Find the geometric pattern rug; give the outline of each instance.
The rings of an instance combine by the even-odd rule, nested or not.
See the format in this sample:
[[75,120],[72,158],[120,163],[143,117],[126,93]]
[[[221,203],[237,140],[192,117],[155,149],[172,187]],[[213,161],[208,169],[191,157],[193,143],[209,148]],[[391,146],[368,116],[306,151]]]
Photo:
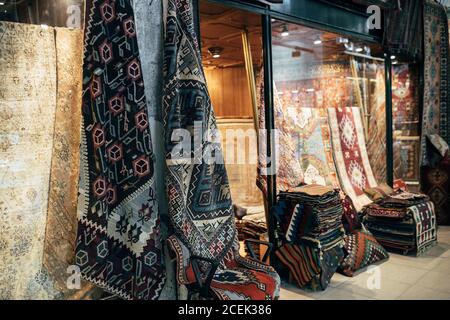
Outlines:
[[450,143],[450,66],[449,45],[448,22],[446,13],[444,7],[440,4],[431,0],[425,0],[424,5],[424,91],[423,101],[424,103],[422,130],[421,165],[428,165],[427,152],[426,136],[430,134],[438,134],[448,143]]
[[159,297],[165,278],[162,262],[162,249],[159,214],[154,183],[154,159],[146,98],[136,34],[133,9],[129,0],[122,1],[94,0],[86,3],[85,22],[81,150],[81,160],[78,211],[78,229],[76,253],[76,263],[80,268],[83,277],[108,291],[125,299],[153,300]]
[[194,24],[192,0],[169,0],[167,6],[167,18],[165,30],[164,55],[163,119],[165,132],[166,160],[167,168],[166,185],[169,203],[169,214],[175,233],[192,254],[221,261],[232,247],[236,234],[229,184],[226,170],[223,160],[222,151],[215,117],[207,87],[201,60],[201,54]]
[[346,107],[344,108],[328,108],[328,113],[332,139],[333,154],[342,189],[352,200],[357,211],[360,211],[364,205],[371,203],[371,201],[364,192],[364,188],[372,188],[378,186],[374,177],[369,160],[365,141],[363,125],[359,107]]

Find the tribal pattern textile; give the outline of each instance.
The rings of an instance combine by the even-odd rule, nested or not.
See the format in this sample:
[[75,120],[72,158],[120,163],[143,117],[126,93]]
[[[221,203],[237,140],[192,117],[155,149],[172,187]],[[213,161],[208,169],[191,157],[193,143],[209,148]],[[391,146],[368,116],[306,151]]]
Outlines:
[[307,245],[290,244],[286,243],[275,252],[277,257],[281,262],[289,271],[299,288],[307,288],[315,291],[322,290],[326,290],[333,276],[344,257],[343,251],[341,247],[336,247],[328,251],[323,251],[316,247]]
[[301,108],[293,112],[286,112],[287,118],[290,118],[293,124],[289,131],[292,140],[297,135],[298,139],[298,158],[300,161],[303,173],[303,182],[307,184],[313,184],[326,185],[339,188],[339,184],[333,160],[331,142],[331,136],[329,128],[327,114],[325,109]]
[[450,157],[448,156],[437,165],[439,166],[433,167],[426,166],[422,168],[422,183],[421,187],[423,192],[429,196],[435,207],[435,212],[438,225],[450,225]]
[[394,130],[403,136],[415,136],[419,134],[418,128],[419,118],[419,80],[418,71],[414,65],[401,64],[393,65],[392,80],[392,94],[393,112]]
[[408,209],[402,208],[387,208],[377,204],[371,204],[364,209],[364,213],[369,216],[373,217],[390,218],[402,219],[406,216],[407,210]]
[[341,244],[344,231],[341,220],[343,212],[342,204],[338,191],[331,188],[317,185],[310,185],[296,188],[291,191],[279,193],[279,204],[274,211],[275,216],[279,223],[283,234],[281,236],[283,240],[289,243],[305,242],[314,244],[320,248],[326,251]]
[[385,182],[387,177],[386,164],[387,159],[386,156],[386,97],[384,73],[384,65],[383,68],[377,68],[376,75],[376,79],[374,92],[371,96],[368,124],[367,133],[367,150],[370,162],[375,178],[378,182]]
[[45,29],[39,26],[4,22],[0,22],[0,122],[0,147],[1,151],[0,182],[0,299],[52,299],[62,297],[55,289],[51,280],[42,265],[47,209],[56,104],[56,58],[54,28]]
[[348,276],[352,277],[355,272],[375,263],[385,260],[389,258],[387,251],[379,244],[370,232],[366,231],[355,231],[354,233],[347,235],[344,239],[344,251],[346,255],[339,268],[342,273]]
[[357,211],[360,211],[364,205],[371,203],[371,200],[363,193],[365,188],[377,186],[369,161],[365,142],[363,125],[359,108],[355,107],[336,108],[328,108],[329,122],[331,130],[333,153],[336,166],[342,189],[352,200]]
[[424,57],[424,89],[423,102],[424,108],[423,113],[422,136],[421,165],[428,165],[426,136],[430,134],[438,134],[448,143],[450,143],[450,75],[449,77],[450,63],[448,23],[446,13],[444,7],[440,4],[431,0],[424,0],[424,46],[425,50]]
[[51,165],[50,185],[48,199],[48,205],[43,264],[48,273],[55,282],[61,292],[68,298],[73,298],[89,292],[93,289],[93,285],[84,282],[81,290],[72,291],[67,289],[68,267],[74,264],[75,256],[75,247],[77,231],[77,204],[79,169],[79,154],[81,119],[82,73],[80,66],[82,65],[82,30],[72,29],[56,28],[56,59],[57,81],[57,100],[53,140],[53,149]]
[[[274,300],[279,297],[280,279],[275,270],[271,267],[253,259],[245,258],[236,255],[238,243],[236,240],[234,245],[224,258],[221,265],[215,273],[211,285],[211,289],[219,300]],[[188,285],[193,285],[196,281],[194,272],[190,259],[191,255],[187,247],[175,236],[171,236],[168,240],[170,246],[177,256],[177,276],[179,284]],[[204,269],[209,269],[206,265]]]
[[82,120],[81,172],[76,257],[76,263],[81,269],[83,277],[108,291],[125,299],[157,299],[164,283],[164,270],[162,262],[159,215],[154,186],[154,170],[152,145],[148,117],[148,109],[144,88],[132,8],[130,1],[93,0],[87,2],[86,13]]
[[[191,0],[168,0],[165,42],[163,115],[165,134],[167,173],[166,184],[169,201],[169,215],[176,234],[190,250],[191,254],[221,261],[232,246],[236,233],[227,173],[224,164],[216,122],[205,80],[198,41],[195,31]],[[184,151],[180,160],[180,147],[177,143],[183,140],[182,132],[189,135],[188,142],[195,142]]]
[[413,217],[415,221],[416,231],[416,235],[417,255],[421,254],[437,243],[437,235],[436,218],[434,210],[434,205],[432,201],[428,201],[411,207],[409,209],[412,213]]
[[349,196],[345,195],[342,201],[343,210],[342,221],[346,234],[350,233],[361,228],[361,222],[358,213],[355,208],[351,199]]
[[433,202],[426,200],[404,209],[406,214],[396,217],[389,213],[393,210],[386,211],[386,208],[380,207],[381,212],[377,213],[373,212],[378,209],[376,204],[369,205],[371,212],[367,212],[368,208],[365,209],[367,213],[364,218],[364,223],[380,244],[389,249],[400,250],[406,253],[413,251],[418,255],[422,254],[437,243],[437,238],[436,216],[435,216]]

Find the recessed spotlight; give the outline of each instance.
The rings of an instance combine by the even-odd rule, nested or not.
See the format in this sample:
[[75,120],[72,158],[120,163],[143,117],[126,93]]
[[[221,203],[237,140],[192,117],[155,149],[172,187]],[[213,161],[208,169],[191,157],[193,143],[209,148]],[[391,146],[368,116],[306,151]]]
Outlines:
[[390,58],[391,60],[395,60],[396,58],[396,56],[395,55],[391,55]]
[[210,47],[209,49],[208,47],[208,52],[210,53],[212,57],[216,59],[219,58],[220,58],[221,54],[223,50],[223,48],[221,47]]
[[283,30],[282,28],[281,36],[285,37],[289,36],[289,31],[287,25],[285,25],[287,24],[283,25]]

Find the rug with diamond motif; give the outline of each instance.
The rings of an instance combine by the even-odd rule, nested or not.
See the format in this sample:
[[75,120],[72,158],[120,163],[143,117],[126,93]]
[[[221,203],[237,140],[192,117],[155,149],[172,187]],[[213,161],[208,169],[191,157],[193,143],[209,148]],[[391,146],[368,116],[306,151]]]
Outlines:
[[166,160],[167,168],[166,185],[169,202],[169,215],[177,236],[189,250],[191,254],[220,261],[231,248],[236,235],[229,183],[224,163],[217,125],[202,66],[200,49],[194,25],[192,0],[168,0],[167,17],[165,32],[164,56],[163,119],[165,132]]
[[134,22],[134,15],[130,0],[87,0],[85,31],[83,85],[81,166],[80,171],[80,195],[78,205],[78,229],[76,253],[76,263],[80,267],[83,277],[108,291],[126,299],[139,299],[146,300],[157,299],[162,289],[165,276],[162,261],[159,215],[154,186],[154,165],[147,106]]
[[356,107],[347,107],[343,108],[329,108],[328,112],[332,141],[333,153],[338,174],[342,189],[352,200],[356,209],[360,211],[364,205],[371,203],[371,201],[365,194],[363,190],[369,187],[376,187],[377,183],[371,168],[367,152],[360,109]]

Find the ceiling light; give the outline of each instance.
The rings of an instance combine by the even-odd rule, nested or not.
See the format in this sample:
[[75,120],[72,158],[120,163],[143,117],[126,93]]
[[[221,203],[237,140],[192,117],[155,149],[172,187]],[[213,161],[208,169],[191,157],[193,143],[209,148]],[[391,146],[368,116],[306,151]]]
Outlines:
[[342,37],[338,37],[337,39],[336,37],[336,43],[341,44],[345,44],[349,42],[349,39],[347,38]]
[[354,50],[357,52],[358,52],[358,53],[363,51],[363,48],[362,47],[358,47]]
[[395,55],[391,55],[390,58],[391,60],[395,60],[396,58],[396,56]]
[[395,60],[391,63],[395,65],[398,64],[398,61]]
[[0,5],[5,5],[5,3],[4,2],[0,2]]
[[283,25],[283,30],[282,28],[281,36],[285,37],[289,36],[289,33],[287,25],[285,25],[287,24]]
[[299,93],[299,90],[292,90],[291,92],[292,94],[296,94]]
[[321,40],[320,36],[316,36],[318,37],[314,40],[314,45],[318,45],[322,44],[322,38]]
[[216,59],[219,58],[220,58],[221,54],[223,50],[223,48],[221,47],[211,47],[207,49],[209,50],[208,51],[212,56],[212,57]]
[[346,49],[346,50],[351,51],[355,50],[354,49],[354,45],[353,42],[348,42],[350,43],[345,43],[344,45]]
[[314,88],[310,88],[305,90],[308,92],[313,92],[316,90]]

